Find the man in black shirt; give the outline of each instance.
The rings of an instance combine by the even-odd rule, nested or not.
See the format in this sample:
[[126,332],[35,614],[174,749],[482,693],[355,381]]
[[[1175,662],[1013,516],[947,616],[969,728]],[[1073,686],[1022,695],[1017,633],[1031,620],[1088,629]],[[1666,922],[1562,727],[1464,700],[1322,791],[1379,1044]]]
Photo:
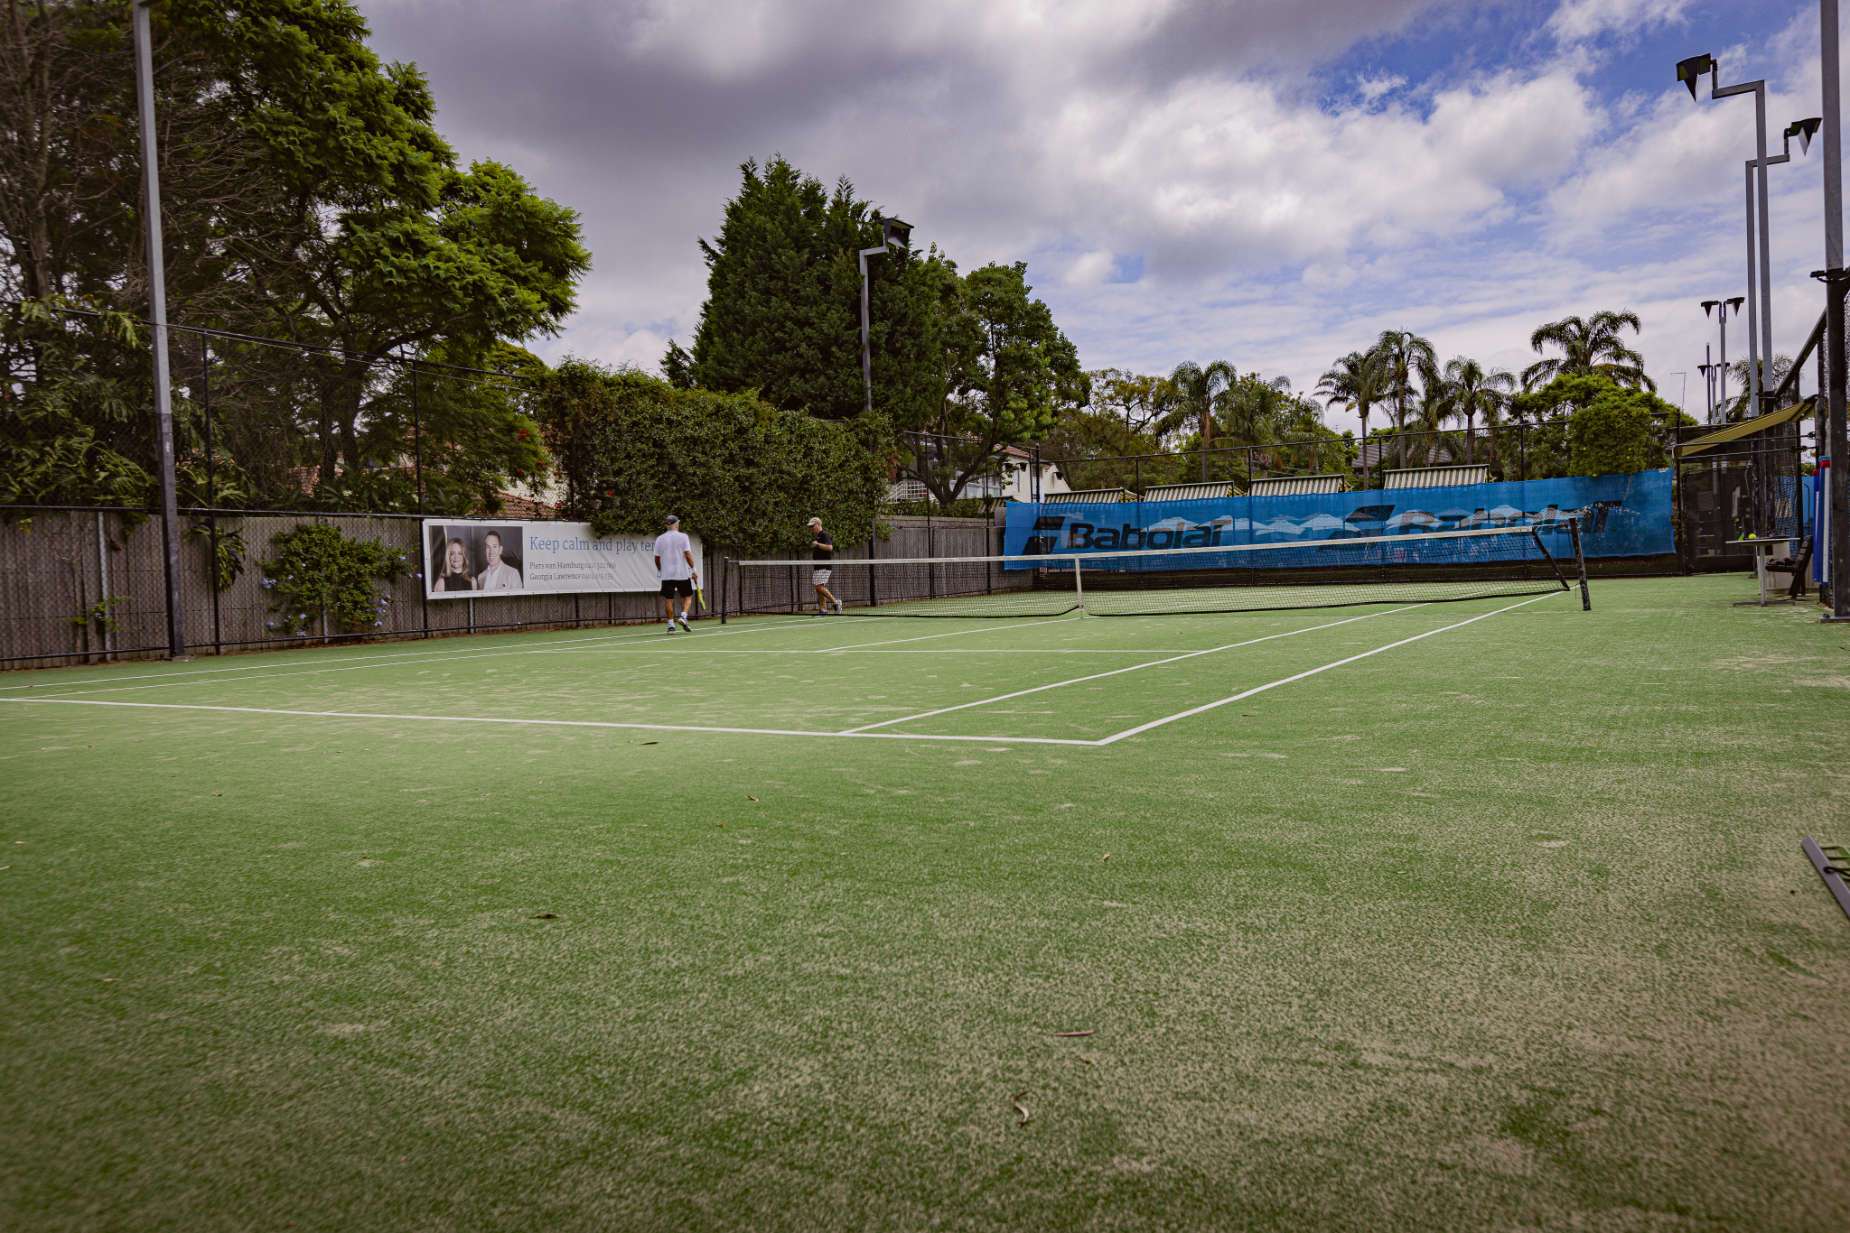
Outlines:
[[834,544],[831,535],[824,529],[820,518],[813,517],[807,522],[812,538],[812,583],[816,592],[819,615],[840,614],[844,610],[841,602],[829,589],[827,585],[831,577]]

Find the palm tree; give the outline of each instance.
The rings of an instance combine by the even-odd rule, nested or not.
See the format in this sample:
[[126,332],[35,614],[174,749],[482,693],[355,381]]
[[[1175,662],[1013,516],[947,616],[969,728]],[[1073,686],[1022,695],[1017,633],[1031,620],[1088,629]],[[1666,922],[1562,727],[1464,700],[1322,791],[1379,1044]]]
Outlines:
[[[1413,381],[1416,376],[1420,377],[1422,385],[1429,390],[1438,383],[1436,354],[1429,340],[1410,331],[1386,330],[1379,336],[1375,348],[1387,370],[1388,387],[1393,401],[1396,433],[1404,431],[1409,400],[1414,392]],[[1398,450],[1401,466],[1405,466],[1405,442],[1403,437]]]
[[1522,372],[1523,389],[1533,389],[1563,375],[1601,374],[1620,384],[1655,392],[1655,384],[1643,371],[1643,356],[1624,342],[1621,331],[1628,327],[1635,333],[1641,332],[1641,321],[1635,312],[1602,310],[1585,319],[1574,315],[1541,326],[1532,333],[1531,346],[1538,354],[1551,345],[1563,353],[1537,361]]
[[1359,415],[1362,437],[1366,438],[1368,430],[1368,417],[1373,406],[1388,397],[1390,392],[1387,367],[1379,352],[1371,350],[1366,352],[1353,351],[1339,358],[1331,369],[1323,373],[1315,392],[1324,397],[1331,408],[1341,407],[1354,410]]
[[1485,370],[1477,361],[1464,357],[1457,357],[1447,363],[1443,372],[1442,385],[1447,412],[1453,418],[1462,417],[1465,423],[1466,460],[1472,461],[1475,421],[1482,414],[1486,428],[1496,425],[1515,387],[1516,381],[1511,374],[1501,369]]
[[1152,425],[1159,434],[1171,432],[1192,421],[1200,426],[1202,479],[1207,477],[1208,451],[1212,439],[1214,406],[1217,398],[1236,383],[1237,375],[1232,363],[1222,360],[1202,366],[1188,360],[1177,366],[1168,379],[1176,388],[1178,396],[1176,406]]
[[[1745,358],[1729,365],[1729,375],[1738,393],[1724,404],[1722,417],[1726,420],[1735,420],[1755,414],[1749,407],[1752,363]],[[1759,363],[1760,389],[1765,396],[1777,390],[1792,370],[1791,356],[1777,355],[1770,367],[1763,358]]]
[[[1295,399],[1291,392],[1289,378],[1280,376],[1269,380],[1254,372],[1219,393],[1214,402],[1218,432],[1234,441],[1251,445],[1264,445],[1280,439]],[[1260,454],[1260,460],[1269,467],[1271,458],[1269,452]]]

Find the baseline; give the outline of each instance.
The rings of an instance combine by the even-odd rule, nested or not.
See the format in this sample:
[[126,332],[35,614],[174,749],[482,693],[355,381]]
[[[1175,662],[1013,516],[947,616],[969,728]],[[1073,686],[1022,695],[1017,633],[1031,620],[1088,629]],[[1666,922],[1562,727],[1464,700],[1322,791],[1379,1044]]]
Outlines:
[[501,725],[824,738],[970,742],[1096,747],[1099,741],[1084,739],[1017,736],[944,735],[904,733],[846,733],[829,731],[608,721],[478,716],[452,716],[398,713],[326,711],[200,704],[181,704],[56,697],[3,697],[0,704],[54,706],[59,705],[320,718]]
[[[0,687],[9,691],[57,690],[33,695],[47,699],[99,693],[132,692],[183,685],[199,679],[240,672],[233,682],[281,679],[411,665],[443,663],[499,657],[557,654],[560,647],[573,647],[573,653],[583,653],[585,643],[605,644],[602,649],[626,649],[608,644],[634,644],[634,650],[643,651],[671,645],[666,635],[654,630],[647,634],[608,635],[550,641],[543,647],[508,647],[450,653],[415,652],[349,657],[334,665],[264,664],[104,678],[94,685],[69,682],[56,682]],[[781,627],[769,622],[746,629],[702,632],[702,639],[768,632]],[[150,680],[154,684],[122,685],[117,681]]]

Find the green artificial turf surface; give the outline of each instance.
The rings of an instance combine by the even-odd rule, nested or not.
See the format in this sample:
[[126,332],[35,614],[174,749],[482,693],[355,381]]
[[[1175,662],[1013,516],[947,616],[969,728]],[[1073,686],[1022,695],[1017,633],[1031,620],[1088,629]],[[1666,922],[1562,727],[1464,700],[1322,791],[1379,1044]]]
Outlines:
[[1732,608],[1750,583],[1706,578],[1596,582],[1591,614],[1568,595],[1418,607],[1052,622],[764,619],[668,638],[649,628],[502,636],[0,676],[0,1084],[0,1226],[32,1230],[263,1229],[1843,1229],[1850,1218],[1850,927],[1798,850],[1801,834],[1850,844],[1850,630],[1817,624],[1814,607]]

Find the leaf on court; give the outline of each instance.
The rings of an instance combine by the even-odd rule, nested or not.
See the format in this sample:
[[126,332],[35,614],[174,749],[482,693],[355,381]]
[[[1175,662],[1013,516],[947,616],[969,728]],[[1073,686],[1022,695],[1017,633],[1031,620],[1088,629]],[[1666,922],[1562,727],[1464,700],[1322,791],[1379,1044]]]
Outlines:
[[1108,852],[1104,853],[1101,859],[1104,861],[1109,861],[1111,858],[1111,854]]
[[1086,1029],[1082,1030],[1060,1031],[1050,1034],[1057,1038],[1080,1038],[1092,1036],[1096,1034],[1096,1029]]
[[648,741],[644,741],[637,743],[640,745],[648,746],[659,744],[659,741],[653,740]]
[[551,920],[558,919],[557,914],[550,912],[542,912],[533,915],[530,919],[541,920]]
[[747,794],[747,800],[756,803],[760,800],[754,795]]
[[1024,1126],[1028,1124],[1031,1116],[1029,1110],[1022,1101],[1029,1092],[1025,1089],[1011,1096],[1011,1101],[1020,1118],[1017,1126]]

